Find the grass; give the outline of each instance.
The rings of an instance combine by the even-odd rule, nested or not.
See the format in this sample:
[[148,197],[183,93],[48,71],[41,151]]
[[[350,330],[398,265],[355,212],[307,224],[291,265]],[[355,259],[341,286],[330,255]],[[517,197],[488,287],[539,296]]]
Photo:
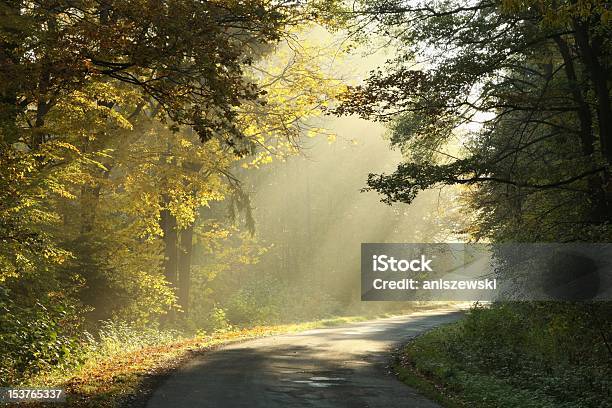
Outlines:
[[68,373],[57,370],[41,374],[29,382],[27,386],[54,386],[63,388],[67,391],[69,405],[76,407],[113,407],[122,399],[137,393],[144,378],[173,368],[191,353],[208,351],[224,344],[267,336],[306,330],[318,327],[324,327],[351,321],[346,318],[325,321],[273,326],[262,326],[246,329],[215,333],[211,335],[176,340],[163,344],[143,347],[127,352],[113,354],[105,353],[88,357],[81,366]]
[[[268,336],[325,327],[329,327],[381,317],[387,317],[392,315],[387,313],[374,315],[339,317],[301,323],[254,327],[246,329],[237,329],[183,339],[178,333],[166,332],[144,332],[134,333],[125,327],[102,330],[102,337],[85,356],[81,365],[68,370],[64,369],[48,370],[28,380],[21,386],[60,387],[66,390],[68,397],[68,405],[72,407],[114,407],[120,405],[133,405],[128,401],[146,398],[142,395],[148,392],[146,383],[148,379],[167,374],[195,353],[203,353],[225,344]],[[45,405],[41,403],[32,403],[25,406],[37,407]]]

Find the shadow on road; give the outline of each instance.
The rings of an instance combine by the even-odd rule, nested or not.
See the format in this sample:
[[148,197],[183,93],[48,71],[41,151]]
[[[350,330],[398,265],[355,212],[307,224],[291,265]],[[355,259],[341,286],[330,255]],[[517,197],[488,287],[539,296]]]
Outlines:
[[267,407],[412,407],[433,408],[437,405],[421,397],[413,390],[398,381],[387,369],[391,350],[399,343],[435,326],[453,321],[459,317],[459,312],[433,315],[405,316],[359,323],[339,327],[311,330],[306,332],[265,338],[232,345],[192,360],[182,367],[157,390],[148,403],[148,408],[171,407]]

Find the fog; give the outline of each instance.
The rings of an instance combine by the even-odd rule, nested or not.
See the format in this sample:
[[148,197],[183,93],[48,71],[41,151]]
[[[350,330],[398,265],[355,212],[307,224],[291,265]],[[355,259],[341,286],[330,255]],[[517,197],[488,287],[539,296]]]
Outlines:
[[[303,139],[298,153],[285,158],[275,158],[272,163],[238,172],[243,188],[250,196],[257,243],[267,249],[256,263],[240,266],[240,291],[247,294],[252,308],[266,308],[270,302],[281,308],[281,320],[329,314],[343,314],[389,308],[389,305],[360,302],[360,243],[385,242],[440,242],[456,239],[455,233],[458,210],[456,190],[434,190],[421,193],[412,204],[385,205],[377,192],[364,191],[369,173],[393,172],[402,159],[402,152],[389,146],[385,124],[352,117],[325,116],[309,124],[326,130],[323,135]],[[363,48],[358,48],[348,57],[334,58],[327,68],[330,75],[340,76],[345,83],[358,84],[375,68],[382,66],[391,53],[385,47],[366,54]],[[342,40],[319,31],[316,37],[330,48],[341,46]],[[211,281],[209,286],[215,293],[226,292],[228,298],[236,299],[236,292]],[[231,312],[236,305],[225,305],[222,300],[220,305]]]
[[269,249],[258,264],[250,266],[251,272],[259,279],[271,275],[281,279],[286,285],[303,288],[299,292],[339,302],[341,308],[369,307],[360,303],[360,244],[371,242],[429,242],[452,237],[452,217],[457,214],[449,210],[448,192],[428,191],[421,194],[411,205],[401,204],[388,205],[380,201],[381,196],[375,192],[363,192],[368,173],[392,172],[402,158],[400,152],[390,148],[385,138],[386,130],[383,125],[356,118],[327,118],[323,125],[338,136],[334,142],[319,136],[306,141],[301,154],[245,173],[245,186],[251,193],[257,236]]

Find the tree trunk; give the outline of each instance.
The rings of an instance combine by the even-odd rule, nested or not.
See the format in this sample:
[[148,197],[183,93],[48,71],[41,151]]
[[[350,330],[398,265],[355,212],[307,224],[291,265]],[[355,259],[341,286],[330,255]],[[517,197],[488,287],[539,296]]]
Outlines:
[[94,186],[88,185],[83,185],[81,188],[80,206],[81,228],[81,234],[85,234],[93,231],[100,194],[101,188],[99,184]]
[[[595,149],[594,151],[595,138],[593,132],[593,123],[591,110],[588,105],[583,95],[583,91],[580,87],[571,52],[567,42],[559,35],[554,38],[563,59],[565,72],[572,97],[577,106],[577,113],[580,125],[579,131],[583,155],[588,163],[595,163],[594,157]],[[589,176],[588,181],[589,189],[593,203],[593,207],[591,215],[592,221],[597,222],[601,222],[607,219],[610,209],[610,204],[607,197],[602,177],[598,174]]]
[[[578,20],[574,20],[575,38],[578,49],[591,80],[597,101],[597,113],[599,136],[600,142],[608,167],[612,166],[612,111],[610,95],[607,83],[610,75],[600,60],[602,56],[602,38],[596,38],[590,39],[589,31],[587,23]],[[612,182],[609,171],[604,172],[603,186],[606,193],[606,200],[609,204],[612,200]],[[605,220],[612,220],[612,214],[610,211],[612,206],[608,205]]]
[[194,226],[191,225],[180,232],[180,249],[178,267],[178,301],[186,316],[189,312],[190,285],[191,279],[191,265],[193,245],[193,232]]
[[[0,73],[0,142],[4,142],[10,144],[17,142],[20,136],[17,125],[17,119],[19,111],[24,107],[18,107],[19,77],[22,73],[19,67],[19,46],[17,42],[4,39],[0,43],[0,65],[2,69]],[[0,19],[7,21],[17,20],[22,6],[21,1],[8,1],[0,11]]]
[[[175,288],[177,287],[178,267],[178,245],[177,224],[175,216],[171,214],[169,210],[164,208],[160,214],[160,222],[163,233],[163,238],[165,246],[164,251],[165,256],[164,267],[165,278],[170,285]],[[164,204],[167,204],[168,200],[164,195]]]
[[607,83],[610,78],[599,57],[602,57],[601,40],[596,38],[589,42],[589,35],[588,28],[584,23],[577,21],[574,25],[576,32],[576,41],[586,67],[590,76],[590,79],[593,84],[593,89],[597,98],[597,108],[600,136],[602,142],[602,146],[609,163],[612,164],[612,111],[610,95]]
[[[41,71],[38,86],[38,96],[36,106],[36,117],[32,134],[31,147],[33,149],[38,149],[45,140],[47,136],[44,132],[43,128],[45,123],[45,118],[51,107],[50,97],[49,97],[51,82],[51,62],[49,56],[44,56],[41,63]],[[56,22],[54,18],[50,18],[47,22],[48,30],[50,33],[56,31]]]
[[[17,141],[19,137],[17,125],[17,117],[18,113],[17,104],[17,85],[16,81],[10,81],[7,79],[0,77],[0,80],[6,81],[2,86],[2,91],[0,94],[0,142],[5,142],[11,144]],[[12,56],[13,51],[17,46],[3,41],[0,44],[0,64],[4,70],[9,71],[10,67],[15,65]]]

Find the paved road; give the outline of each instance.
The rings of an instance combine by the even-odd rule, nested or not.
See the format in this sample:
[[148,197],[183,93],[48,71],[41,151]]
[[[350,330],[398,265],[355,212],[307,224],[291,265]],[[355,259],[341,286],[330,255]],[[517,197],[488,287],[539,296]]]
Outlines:
[[148,408],[212,407],[219,408],[290,408],[297,407],[336,408],[383,407],[438,408],[438,405],[425,399],[396,379],[386,367],[390,360],[390,352],[394,345],[430,328],[456,320],[461,314],[448,310],[382,319],[259,339],[227,346],[220,350],[208,353],[187,363],[157,389],[147,404]]

